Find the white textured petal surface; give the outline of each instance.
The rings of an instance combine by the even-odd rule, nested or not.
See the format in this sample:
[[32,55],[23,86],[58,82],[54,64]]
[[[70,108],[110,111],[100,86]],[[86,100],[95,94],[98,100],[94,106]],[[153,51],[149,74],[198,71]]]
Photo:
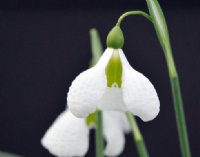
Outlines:
[[125,105],[123,101],[122,92],[121,88],[119,88],[114,86],[110,88],[108,87],[107,87],[105,92],[101,99],[99,100],[97,104],[99,109],[106,110],[124,111],[126,111],[127,110]]
[[86,117],[89,116],[87,115],[96,111],[97,106],[96,102],[100,100],[101,96],[102,97],[106,90],[107,82],[105,73],[105,69],[106,65],[112,54],[113,49],[108,48],[104,53],[97,64],[94,67],[87,70],[78,75],[74,81],[73,81],[68,93],[67,99],[67,103],[69,107],[69,108],[74,115],[78,117]]
[[[131,127],[127,126],[128,122],[125,118],[125,117],[124,113],[122,113],[115,111],[104,111],[103,114],[103,122],[104,136],[106,140],[106,145],[105,152],[104,152],[106,156],[117,156],[121,154],[124,148],[125,142],[124,132],[125,132]],[[124,126],[124,122],[126,123]]]
[[42,145],[51,153],[56,156],[62,157],[79,156],[84,156],[86,153],[88,149],[89,141],[89,130],[86,126],[85,123],[85,119],[81,119],[77,118],[69,111],[64,111],[64,112],[60,114],[53,124],[47,131],[41,141]]
[[158,97],[158,96],[154,87],[148,79],[142,74],[133,69],[129,64],[122,50],[120,50],[120,55],[123,66],[123,67],[122,88],[124,101],[127,107],[128,111],[132,112],[133,114],[138,116],[144,121],[148,121],[153,119],[158,115],[160,108],[160,103]]

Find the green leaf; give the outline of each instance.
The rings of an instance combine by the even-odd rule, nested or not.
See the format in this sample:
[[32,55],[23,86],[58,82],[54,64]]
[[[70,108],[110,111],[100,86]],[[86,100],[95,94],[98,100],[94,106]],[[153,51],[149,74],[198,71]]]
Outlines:
[[177,74],[175,66],[173,59],[172,51],[170,42],[168,30],[165,18],[162,10],[157,0],[146,0],[149,10],[152,20],[155,29],[160,43],[162,47],[165,54],[166,59],[169,72],[171,76],[176,77]]
[[1,151],[0,152],[0,157],[23,157],[15,154],[14,154]]
[[94,66],[98,61],[101,56],[103,51],[99,36],[97,30],[93,28],[93,29],[90,30],[91,46],[92,52],[91,50],[92,54],[92,58],[90,64],[90,66]]
[[163,49],[168,68],[172,91],[174,106],[176,117],[176,121],[178,130],[180,147],[181,149],[182,157],[191,157],[191,153],[190,148],[188,136],[186,123],[184,111],[182,98],[181,93],[180,84],[179,80],[174,61],[173,57],[172,52],[167,26],[164,15],[160,6],[157,0],[146,0],[152,19],[158,38]]
[[146,0],[152,20],[153,23],[157,34],[160,42],[163,48],[166,48],[166,45],[170,45],[169,35],[167,26],[163,12],[157,0]]

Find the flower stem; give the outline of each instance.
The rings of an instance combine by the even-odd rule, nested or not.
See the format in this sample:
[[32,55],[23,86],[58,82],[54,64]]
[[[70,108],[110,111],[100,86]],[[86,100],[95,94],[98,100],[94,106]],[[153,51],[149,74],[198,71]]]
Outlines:
[[132,15],[139,15],[143,16],[149,20],[151,21],[151,17],[146,13],[143,11],[137,10],[139,11],[130,11],[126,12],[120,16],[118,20],[116,25],[120,27],[121,23],[124,19],[126,17]]
[[182,98],[181,93],[180,84],[178,76],[173,57],[172,52],[169,36],[168,30],[164,15],[162,10],[157,0],[146,0],[153,23],[160,43],[163,49],[165,56],[169,73],[169,75],[171,86],[173,98],[177,126],[178,130],[180,145],[182,156],[183,157],[191,157],[191,155],[188,137],[186,124],[183,106]]
[[103,139],[103,133],[102,118],[102,111],[98,110],[96,112],[96,130],[95,134],[96,142],[96,157],[102,157],[104,156],[103,151],[104,144],[102,143],[104,142]]
[[136,146],[138,153],[140,157],[149,157],[148,152],[146,148],[144,140],[142,135],[140,131],[135,118],[131,113],[127,112],[126,111],[126,115],[128,120],[131,127],[132,133]]
[[170,45],[165,49],[163,49],[165,53],[165,57],[167,64],[171,86],[173,99],[175,112],[177,126],[179,138],[181,151],[183,157],[191,157],[188,135],[187,130],[185,116],[184,111],[182,98],[181,93],[180,84],[178,74],[177,74],[175,65],[174,60],[172,55],[172,51]]
[[[96,146],[96,157],[104,157],[104,151],[103,153],[104,148],[103,133],[103,126],[102,115],[102,111],[98,110],[97,110],[95,114],[96,114],[95,118],[96,118],[95,122],[96,122],[95,138]],[[90,65],[90,66],[94,66],[97,62],[102,54],[103,50],[102,51],[102,46],[99,35],[98,34],[97,30],[93,28],[93,29],[90,30],[91,47],[92,49],[92,59]]]
[[90,36],[91,46],[92,58],[90,62],[90,67],[94,66],[98,61],[100,58],[103,52],[103,50],[99,35],[98,36],[98,32],[95,28],[91,28],[93,29],[90,29]]

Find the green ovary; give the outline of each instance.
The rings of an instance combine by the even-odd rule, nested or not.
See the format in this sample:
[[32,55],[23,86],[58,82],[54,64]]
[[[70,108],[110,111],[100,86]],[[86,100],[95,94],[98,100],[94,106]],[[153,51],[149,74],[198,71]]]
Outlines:
[[112,53],[112,55],[106,67],[106,71],[105,69],[107,80],[107,86],[112,88],[113,84],[117,84],[118,88],[121,88],[122,80],[122,64],[120,59],[119,52],[116,50],[115,49]]

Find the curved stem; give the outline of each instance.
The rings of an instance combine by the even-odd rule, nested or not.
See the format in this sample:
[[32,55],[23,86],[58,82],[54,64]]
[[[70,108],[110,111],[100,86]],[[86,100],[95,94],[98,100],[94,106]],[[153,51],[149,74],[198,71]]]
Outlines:
[[151,17],[146,13],[142,11],[138,10],[139,11],[130,11],[125,13],[120,16],[118,20],[116,25],[120,27],[121,24],[125,17],[132,15],[139,15],[143,16],[149,20],[151,21]]
[[102,111],[98,110],[96,112],[96,130],[95,134],[96,144],[96,157],[102,157],[104,156],[103,151],[104,144],[103,143],[103,133],[102,118]]
[[140,157],[149,157],[148,152],[146,148],[144,140],[142,135],[140,131],[135,118],[131,113],[127,112],[126,111],[126,115],[128,120],[131,127],[132,134],[135,142],[138,153]]

